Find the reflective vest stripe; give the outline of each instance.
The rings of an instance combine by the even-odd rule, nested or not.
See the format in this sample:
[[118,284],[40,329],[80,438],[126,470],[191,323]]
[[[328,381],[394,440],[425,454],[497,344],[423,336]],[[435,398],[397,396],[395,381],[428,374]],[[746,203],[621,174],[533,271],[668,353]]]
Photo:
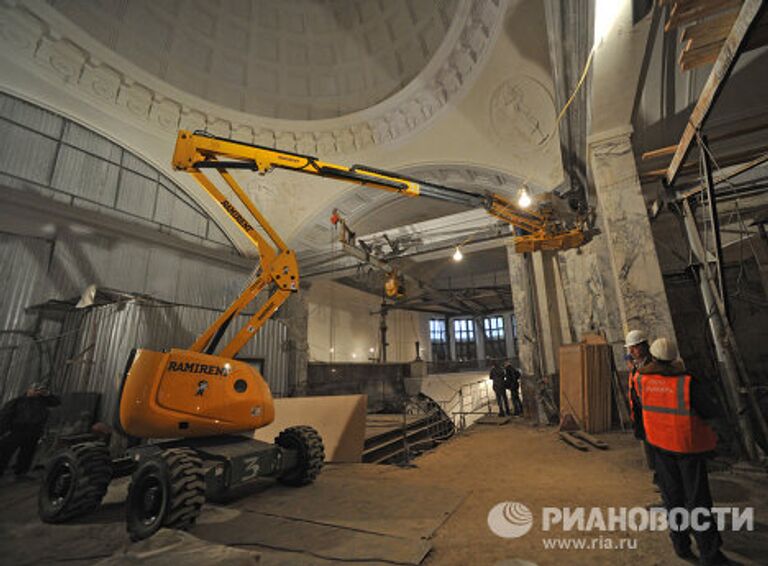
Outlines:
[[717,441],[714,431],[691,410],[690,399],[691,378],[689,375],[665,376],[658,374],[645,374],[640,376],[637,381],[642,407],[644,425],[647,443],[662,449],[683,454],[708,452],[715,449]]
[[[642,406],[644,411],[690,416],[692,414],[688,407],[685,397],[686,389],[685,385],[686,375],[680,375],[677,379],[677,398],[678,406],[675,408],[645,405]],[[641,395],[642,392],[642,380],[637,380],[639,390]]]

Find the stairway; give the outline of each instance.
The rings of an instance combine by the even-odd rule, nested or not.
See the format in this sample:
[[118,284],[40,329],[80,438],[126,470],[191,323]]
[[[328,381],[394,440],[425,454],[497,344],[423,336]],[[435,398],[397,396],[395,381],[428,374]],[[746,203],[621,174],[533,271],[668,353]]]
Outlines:
[[371,414],[367,416],[366,427],[366,436],[363,453],[363,462],[381,464],[397,464],[407,461],[425,451],[433,448],[453,435],[455,431],[453,422],[434,401],[421,394],[406,401],[405,414]]

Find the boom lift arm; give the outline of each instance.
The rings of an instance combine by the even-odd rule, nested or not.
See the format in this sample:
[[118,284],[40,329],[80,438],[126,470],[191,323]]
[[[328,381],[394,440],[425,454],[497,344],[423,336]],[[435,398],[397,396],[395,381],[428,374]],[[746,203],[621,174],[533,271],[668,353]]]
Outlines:
[[[568,249],[585,243],[590,232],[579,226],[567,226],[546,208],[534,212],[520,209],[497,194],[483,195],[423,182],[413,178],[363,166],[346,167],[323,162],[314,157],[181,130],[178,135],[172,163],[175,169],[190,173],[254,244],[259,252],[259,264],[243,292],[189,348],[158,352],[140,348],[134,352],[124,376],[120,405],[120,425],[127,434],[144,438],[195,437],[253,429],[269,424],[274,417],[274,404],[267,384],[256,369],[236,359],[236,355],[299,286],[299,274],[295,256],[242,189],[228,169],[247,169],[263,173],[279,168],[355,183],[412,197],[423,196],[476,207],[481,206],[491,214],[526,232],[516,238],[516,250],[523,251],[542,249]],[[237,329],[230,340],[219,349],[219,343],[231,322],[265,290],[268,294],[242,328]],[[215,169],[234,197],[252,216],[248,219],[205,173],[205,169]]]
[[[395,192],[408,197],[426,197],[465,205],[472,208],[482,207],[490,214],[519,229],[515,242],[516,252],[526,252],[540,250],[564,250],[581,246],[591,238],[591,230],[584,218],[569,227],[550,210],[532,211],[520,208],[498,194],[479,194],[422,181],[409,176],[360,165],[349,167],[324,162],[315,157],[213,136],[199,132],[180,131],[173,159],[173,168],[190,172],[221,204],[220,197],[211,191],[200,169],[215,168],[240,198],[242,192],[225,169],[248,169],[264,174],[278,168],[356,183],[362,186]],[[244,200],[252,214],[255,209]],[[239,218],[232,217],[245,229]],[[255,216],[261,224],[264,217]]]

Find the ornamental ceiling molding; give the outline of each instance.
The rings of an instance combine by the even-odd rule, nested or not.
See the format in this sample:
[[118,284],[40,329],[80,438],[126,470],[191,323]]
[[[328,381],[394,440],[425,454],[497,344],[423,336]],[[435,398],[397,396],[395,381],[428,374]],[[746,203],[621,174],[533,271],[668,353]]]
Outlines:
[[[290,245],[301,251],[325,251],[333,245],[335,240],[329,219],[333,210],[337,209],[353,228],[369,214],[385,215],[388,205],[400,199],[407,198],[387,191],[361,190],[349,188],[329,205],[319,210],[303,224],[302,228],[289,237]],[[397,172],[415,177],[421,180],[454,188],[478,193],[489,192],[513,198],[518,187],[524,182],[523,178],[512,174],[483,166],[450,164],[439,164],[429,165],[421,164],[397,169]],[[533,194],[545,193],[543,188],[528,181],[527,185]],[[482,217],[480,224],[496,222],[492,216]],[[400,226],[393,223],[393,228]]]
[[476,77],[494,39],[500,31],[509,0],[461,0],[449,29],[440,47],[425,68],[404,88],[389,98],[367,109],[336,118],[310,121],[299,121],[264,118],[227,109],[186,93],[149,74],[103,46],[42,0],[0,0],[0,42],[4,45],[6,54],[21,57],[43,72],[90,99],[115,107],[124,117],[167,133],[175,134],[178,129],[205,130],[216,135],[307,154],[329,155],[353,153],[398,141],[420,130],[443,109],[465,92]]

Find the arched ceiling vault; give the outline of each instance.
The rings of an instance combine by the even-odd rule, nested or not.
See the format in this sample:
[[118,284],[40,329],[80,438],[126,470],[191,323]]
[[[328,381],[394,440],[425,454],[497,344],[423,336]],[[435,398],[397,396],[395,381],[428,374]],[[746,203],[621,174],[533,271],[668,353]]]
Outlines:
[[[55,95],[56,104],[67,106],[62,111],[110,135],[158,165],[168,164],[177,129],[205,129],[214,134],[315,155],[340,163],[368,162],[414,174],[452,186],[474,190],[515,188],[521,180],[487,169],[455,164],[465,158],[465,147],[478,148],[481,140],[494,145],[487,158],[521,170],[529,161],[504,158],[517,140],[517,130],[491,133],[498,107],[496,95],[487,100],[468,85],[482,82],[482,93],[496,93],[519,73],[538,73],[519,58],[514,36],[505,33],[505,17],[509,17],[510,0],[458,0],[438,48],[410,82],[371,107],[333,118],[298,120],[261,116],[229,108],[178,88],[133,63],[82,29],[60,12],[69,0],[28,0],[23,3],[0,6],[0,38],[7,66],[23,67],[25,73],[38,75],[67,96]],[[329,199],[352,214],[352,221],[371,231],[450,214],[456,210],[426,199],[403,202],[395,196],[375,191],[346,190],[336,202],[331,190],[319,191],[314,199],[308,199],[297,178],[294,198],[275,188],[274,203],[266,199],[265,213],[277,219],[282,234],[295,246],[321,241],[311,235],[312,229],[327,224]],[[436,160],[426,133],[451,141],[450,148],[441,147],[439,153],[456,165],[415,168],[401,167],[411,159]],[[305,1],[309,9],[354,4],[357,8],[355,26],[365,26],[362,6],[368,2]],[[212,215],[220,214],[188,179],[179,179]],[[156,3],[116,0],[88,3],[122,10],[135,2],[148,8]],[[22,88],[45,103],[52,104],[47,88],[36,85]],[[473,124],[467,139],[455,140],[455,128],[469,121]],[[408,144],[416,145],[406,159],[395,154]],[[385,2],[375,2],[380,12],[389,14]],[[288,200],[301,210],[285,211]],[[446,7],[437,11],[445,24]],[[536,168],[547,170],[550,164],[538,162]],[[251,7],[268,3],[241,1]],[[199,4],[194,0],[184,0],[183,6]],[[277,23],[289,21],[278,12]],[[434,120],[439,113],[450,120]],[[112,38],[116,50],[120,38]],[[268,4],[282,6],[289,3],[275,2]],[[228,0],[218,5],[236,5]],[[438,4],[421,0],[417,4]],[[289,233],[299,223],[302,228]],[[480,76],[479,69],[489,69]]]
[[225,0],[189,1],[115,0],[98,2],[77,0],[48,0],[49,4],[112,51],[161,80],[177,88],[223,107],[264,117],[303,120],[333,118],[371,107],[402,89],[427,65],[444,39],[455,14],[458,0],[291,0]]

